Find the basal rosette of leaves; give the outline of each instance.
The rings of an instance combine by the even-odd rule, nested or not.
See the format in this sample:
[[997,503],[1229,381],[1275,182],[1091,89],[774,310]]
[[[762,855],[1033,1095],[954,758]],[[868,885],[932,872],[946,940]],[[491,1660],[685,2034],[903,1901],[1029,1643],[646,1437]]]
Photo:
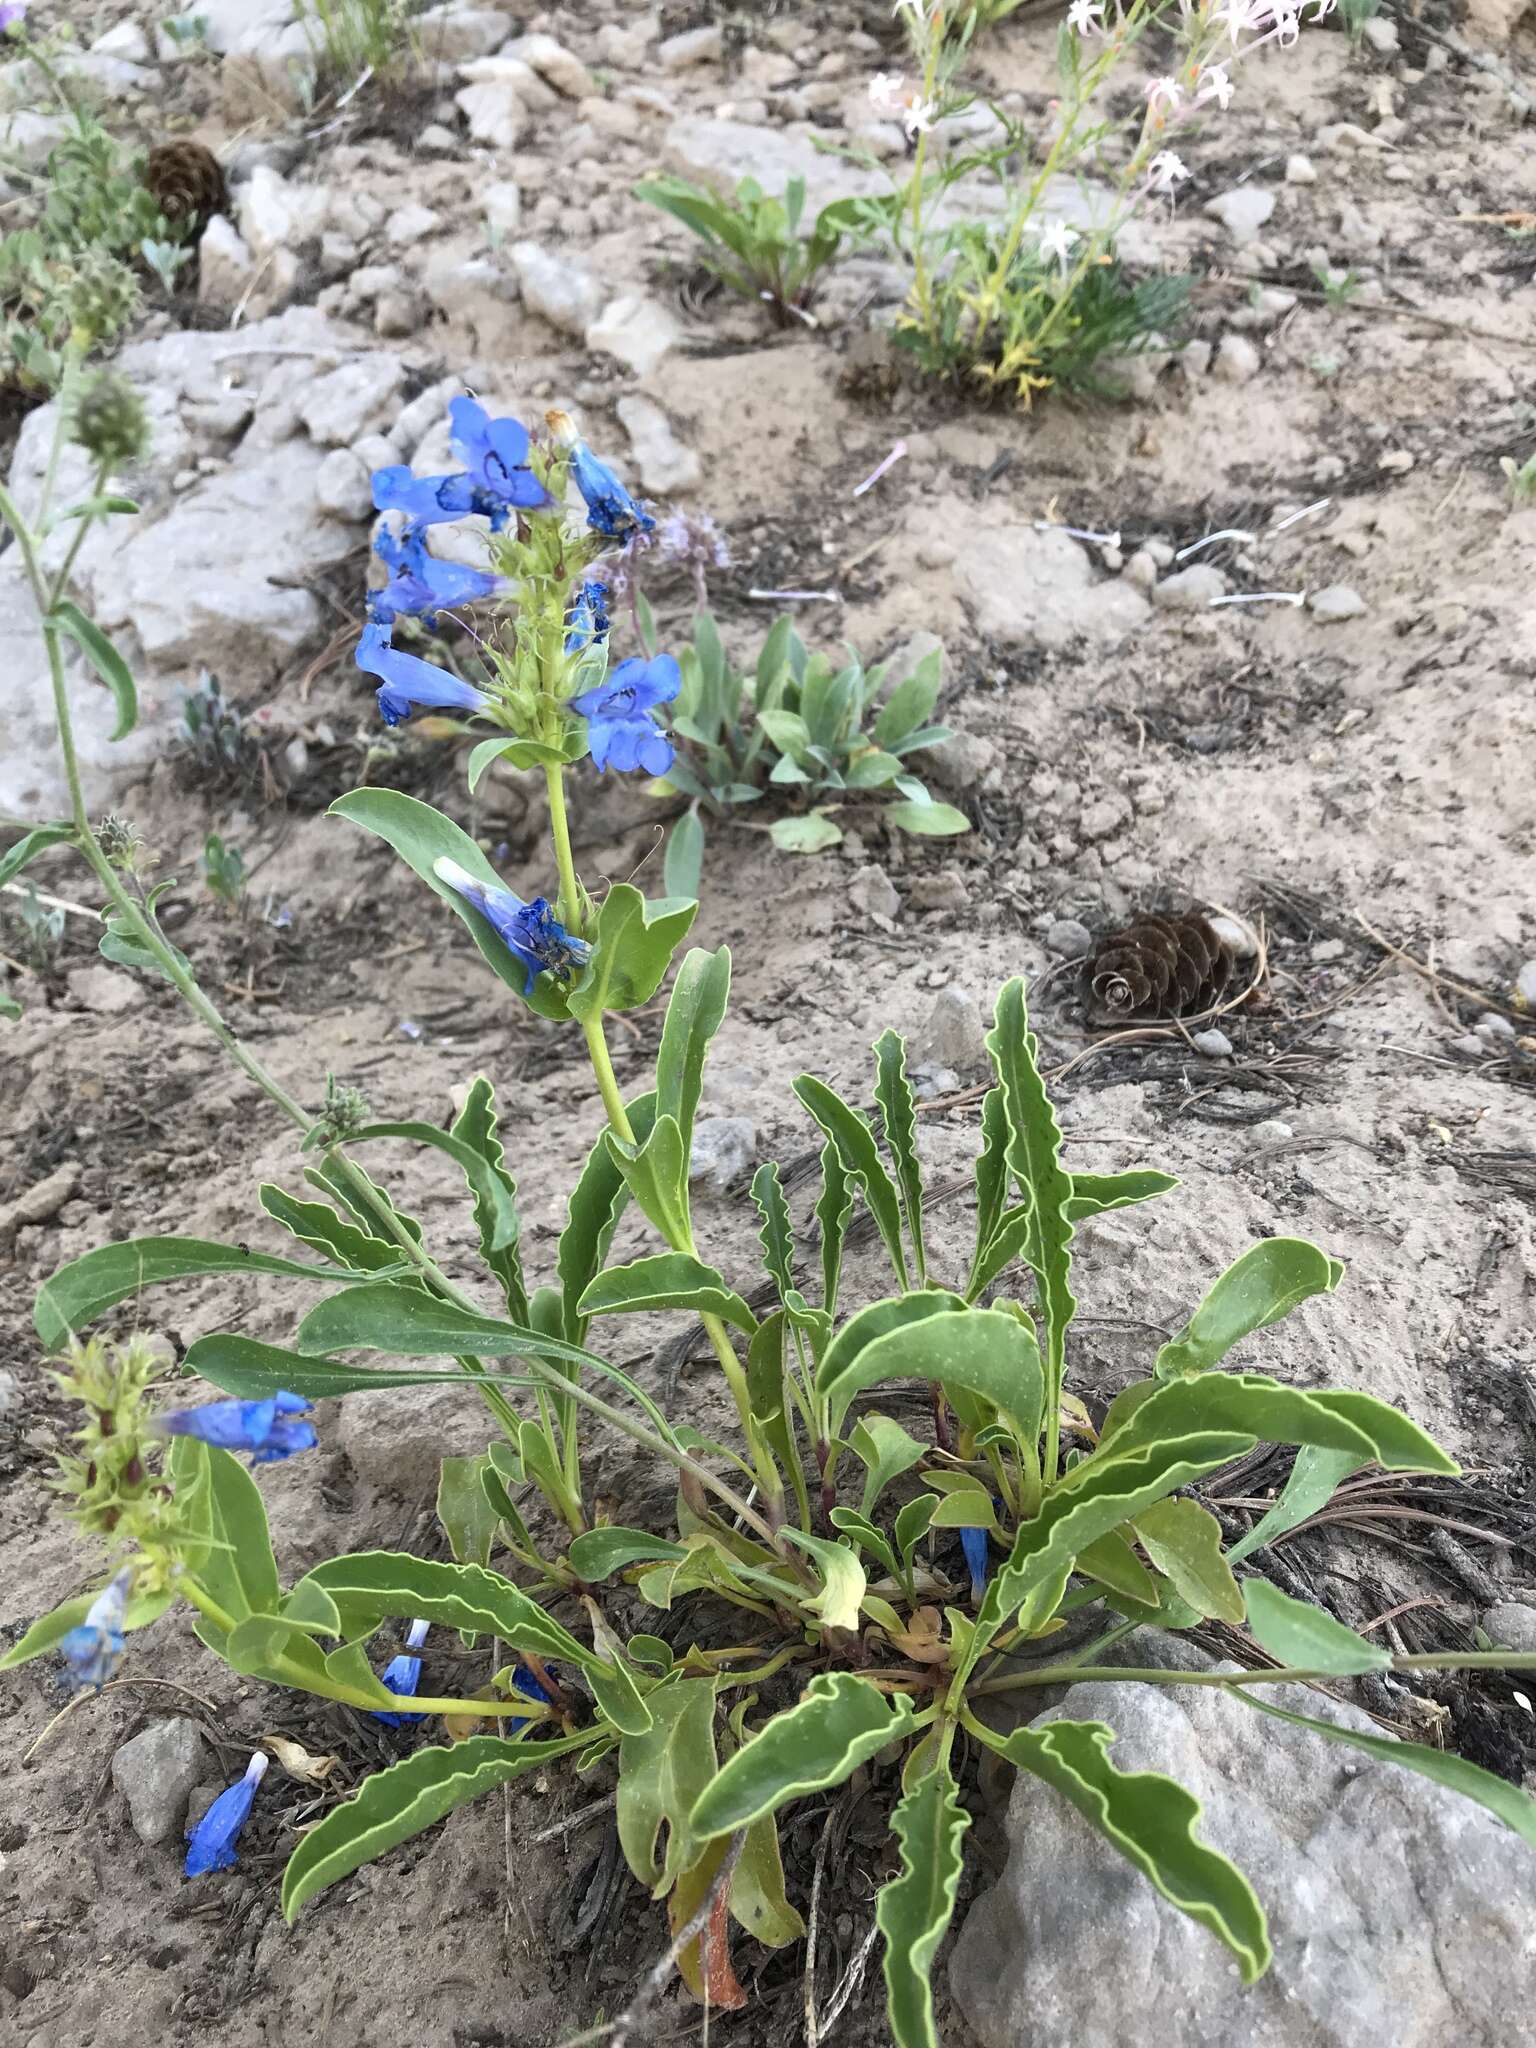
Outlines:
[[[82,1420],[59,1476],[61,1506],[103,1555],[96,1590],[36,1621],[0,1666],[57,1653],[79,1686],[109,1683],[144,1626],[185,1602],[200,1642],[247,1681],[291,1688],[379,1718],[401,1751],[298,1838],[282,1881],[289,1919],[329,1886],[484,1792],[554,1766],[613,1773],[618,1837],[630,1870],[664,1911],[687,1983],[717,2003],[741,2000],[731,1942],[787,1946],[804,1932],[778,1848],[783,1818],[864,1768],[889,1806],[896,1869],[877,1900],[891,2033],[899,2048],[935,2043],[931,1972],[963,1871],[969,1774],[984,1749],[1049,1783],[1151,1883],[1222,1942],[1251,1982],[1272,1960],[1262,1905],[1242,1872],[1201,1838],[1197,1803],[1168,1777],[1117,1767],[1111,1726],[1067,1718],[1001,1735],[986,1718],[990,1696],[1078,1678],[1218,1685],[1240,1715],[1273,1683],[1440,1665],[1536,1666],[1536,1655],[1397,1657],[1246,1569],[1252,1552],[1312,1513],[1358,1468],[1452,1474],[1456,1465],[1408,1416],[1366,1394],[1272,1378],[1248,1340],[1344,1280],[1340,1264],[1303,1239],[1264,1238],[1209,1284],[1186,1324],[1096,1422],[1069,1385],[1080,1235],[1099,1214],[1167,1194],[1167,1174],[1081,1172],[1064,1154],[1019,980],[998,992],[975,1164],[973,1245],[962,1269],[934,1257],[903,1037],[879,1037],[863,1105],[805,1072],[793,1092],[821,1147],[811,1213],[796,1214],[776,1163],[753,1179],[762,1271],[725,1270],[698,1239],[687,1175],[707,1059],[728,1010],[730,953],[685,945],[699,905],[617,884],[598,899],[574,869],[566,787],[585,755],[612,772],[673,773],[662,707],[684,703],[682,665],[648,647],[611,665],[604,571],[652,518],[561,416],[540,437],[464,398],[452,410],[461,470],[443,478],[379,471],[383,581],[370,595],[359,653],[388,719],[445,707],[490,730],[468,757],[472,782],[493,756],[548,787],[550,898],[515,895],[455,820],[403,793],[365,788],[337,802],[338,819],[376,834],[459,921],[510,997],[583,1037],[605,1123],[569,1194],[555,1255],[533,1265],[518,1180],[538,1158],[481,1076],[451,1123],[374,1120],[361,1096],[328,1080],[315,1116],[234,1035],[136,887],[144,853],[122,820],[94,829],[71,768],[72,816],[36,829],[0,861],[0,881],[66,849],[85,860],[106,899],[105,957],[164,977],[295,1131],[293,1171],[257,1190],[261,1225],[283,1252],[171,1235],[106,1244],[54,1272],[36,1298],[34,1326]],[[254,1468],[313,1449],[327,1426],[317,1402],[454,1388],[486,1415],[486,1449],[444,1461],[437,1503],[450,1560],[377,1549],[328,1559],[285,1585]],[[182,1365],[219,1397],[171,1405],[157,1353],[101,1335],[101,1319],[162,1283],[257,1273],[293,1292],[287,1345],[226,1331],[198,1338]],[[94,498],[28,522],[1,488],[0,506],[37,592],[63,735],[71,729],[61,642],[80,646],[134,724],[134,683],[119,654],[37,555],[50,519],[91,523],[119,512],[101,455]],[[440,1153],[465,1182],[450,1248],[478,1247],[476,1278],[456,1283],[403,1198],[374,1175],[382,1143]],[[656,1315],[696,1317],[719,1368],[713,1435],[658,1402],[651,1376],[613,1363],[653,1349]],[[1321,1733],[1458,1789],[1536,1845],[1536,1803],[1457,1756],[1316,1723]],[[1230,1545],[1198,1488],[1261,1441],[1296,1448],[1292,1478],[1261,1523]],[[1194,1672],[1114,1662],[1115,1647],[1140,1627],[1182,1631],[1208,1619],[1248,1632],[1255,1668]],[[671,1512],[620,1525],[601,1517],[593,1483],[610,1432],[677,1477]],[[263,1786],[259,1753],[192,1832],[186,1872],[216,1881]],[[473,602],[484,656],[476,683],[393,643],[414,621]],[[608,1053],[607,1022],[668,992],[648,1082],[625,1094]],[[435,1630],[494,1646],[494,1677],[468,1697],[433,1690]],[[433,525],[478,513],[496,533],[495,571],[466,571],[431,553]],[[849,1256],[855,1206],[868,1216],[877,1265]],[[926,681],[900,714],[923,723],[933,708]]]

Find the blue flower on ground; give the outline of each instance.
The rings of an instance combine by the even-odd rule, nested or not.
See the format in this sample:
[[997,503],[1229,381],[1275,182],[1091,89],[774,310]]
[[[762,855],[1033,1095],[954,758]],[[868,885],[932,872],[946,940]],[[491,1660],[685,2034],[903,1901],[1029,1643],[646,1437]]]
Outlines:
[[270,1761],[264,1751],[253,1752],[243,1777],[215,1798],[199,1821],[185,1832],[189,1845],[184,1866],[185,1877],[192,1878],[214,1870],[233,1868],[237,1862],[235,1844],[252,1808],[253,1798]]
[[989,1566],[989,1532],[984,1527],[963,1527],[959,1531],[964,1557],[970,1576],[973,1597],[979,1601],[985,1589]]
[[506,505],[526,509],[548,508],[553,503],[547,491],[527,466],[531,437],[521,423],[511,418],[490,419],[483,407],[465,395],[450,401],[451,447],[463,462],[476,489]]
[[250,1452],[252,1465],[278,1461],[315,1446],[318,1440],[312,1424],[294,1419],[308,1414],[312,1403],[292,1393],[280,1391],[264,1401],[224,1401],[173,1411],[160,1419],[159,1428],[167,1435],[193,1437],[216,1448]]
[[610,629],[607,585],[599,579],[590,578],[582,582],[569,615],[570,628],[565,641],[565,652],[570,653],[579,652],[606,637]]
[[611,470],[595,456],[584,441],[577,440],[569,447],[571,474],[587,506],[589,527],[606,536],[621,539],[652,530],[656,521],[629,493]]
[[124,1651],[124,1627],[128,1595],[132,1579],[132,1569],[121,1570],[88,1608],[85,1620],[68,1631],[58,1644],[66,1665],[68,1678],[77,1690],[89,1687],[99,1692],[114,1674]]
[[[400,1654],[391,1660],[381,1675],[381,1683],[392,1692],[403,1697],[415,1696],[419,1682],[421,1669],[421,1657],[411,1654]],[[373,1717],[388,1726],[399,1727],[424,1720],[425,1716],[417,1713],[373,1710]],[[428,1620],[419,1619],[412,1622],[407,1637],[407,1652],[419,1650],[424,1643],[430,1627]]]
[[570,708],[587,719],[591,757],[600,771],[610,767],[626,772],[639,768],[654,776],[663,775],[675,759],[675,749],[650,715],[653,707],[676,698],[681,682],[679,664],[673,655],[659,654],[644,662],[636,656],[619,664],[600,685],[571,700]]
[[[547,1704],[552,1703],[552,1696],[529,1669],[520,1664],[515,1669],[513,1681],[515,1688],[528,1697]],[[531,1724],[525,1717],[516,1717],[508,1720],[503,1724],[502,1732],[509,1737],[515,1735]]]
[[433,863],[436,876],[475,907],[485,917],[502,940],[527,969],[524,996],[531,994],[538,973],[547,972],[560,981],[570,980],[572,972],[584,968],[591,956],[590,944],[566,932],[546,899],[539,897],[527,903],[504,885],[480,883],[452,859],[440,858]]
[[435,625],[439,610],[491,597],[501,586],[502,579],[491,573],[436,558],[427,551],[424,529],[409,525],[399,537],[382,531],[373,549],[391,573],[389,582],[368,596],[368,615],[372,622],[387,624],[401,616],[421,616],[429,629]]
[[389,627],[372,621],[363,628],[355,659],[358,668],[382,679],[376,702],[387,725],[397,726],[418,709],[457,710],[472,713],[487,711],[492,700],[472,685],[421,658],[392,648]]

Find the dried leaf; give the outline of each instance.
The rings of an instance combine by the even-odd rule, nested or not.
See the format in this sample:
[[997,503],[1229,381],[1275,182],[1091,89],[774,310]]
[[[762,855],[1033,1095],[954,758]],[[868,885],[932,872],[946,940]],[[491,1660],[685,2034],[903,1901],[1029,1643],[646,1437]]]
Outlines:
[[339,1758],[335,1754],[317,1755],[309,1753],[298,1743],[284,1736],[268,1733],[260,1738],[261,1742],[272,1754],[286,1773],[301,1784],[321,1785],[337,1764]]

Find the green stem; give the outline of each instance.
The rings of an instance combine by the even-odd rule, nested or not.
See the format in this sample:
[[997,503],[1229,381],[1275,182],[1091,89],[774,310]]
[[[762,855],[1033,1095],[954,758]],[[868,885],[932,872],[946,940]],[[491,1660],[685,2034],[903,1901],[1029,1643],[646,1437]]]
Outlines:
[[579,921],[580,890],[575,871],[564,790],[563,769],[560,764],[546,762],[544,766],[552,834],[559,880],[558,907],[560,921],[568,931],[575,932]]
[[[981,1682],[968,1688],[971,1697],[1042,1685],[1069,1684],[1088,1679],[1168,1685],[1192,1685],[1233,1688],[1260,1685],[1337,1680],[1341,1673],[1318,1668],[1292,1667],[1241,1670],[1236,1672],[1172,1670],[1088,1665],[1078,1662]],[[1536,1653],[1439,1653],[1393,1657],[1390,1668],[1396,1673],[1435,1670],[1492,1669],[1536,1670]]]
[[629,1120],[612,1062],[600,1014],[583,1020],[582,1027],[605,1112],[614,1135],[627,1145],[633,1146],[638,1142]]

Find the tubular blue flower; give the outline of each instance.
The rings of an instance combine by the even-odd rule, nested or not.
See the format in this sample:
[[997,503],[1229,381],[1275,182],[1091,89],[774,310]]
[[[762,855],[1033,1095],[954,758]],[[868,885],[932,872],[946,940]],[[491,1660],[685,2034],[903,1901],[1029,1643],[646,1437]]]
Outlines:
[[565,652],[576,653],[606,637],[610,629],[607,585],[599,579],[589,578],[580,585],[569,616],[570,628],[565,641]]
[[132,1580],[131,1567],[120,1571],[91,1604],[84,1620],[62,1636],[59,1647],[66,1664],[66,1674],[76,1691],[90,1687],[99,1692],[115,1672],[123,1654],[127,1599]]
[[418,709],[453,709],[472,714],[488,710],[491,700],[482,691],[421,658],[392,648],[389,626],[372,621],[363,628],[355,659],[357,668],[382,678],[376,701],[387,726],[397,726]]
[[[520,1663],[515,1670],[513,1679],[514,1687],[528,1697],[547,1704],[552,1703],[552,1696],[530,1671]],[[517,1734],[531,1724],[526,1718],[517,1717],[507,1720],[503,1725],[502,1732],[509,1737]],[[551,1675],[555,1674],[552,1666]]]
[[479,513],[490,518],[495,531],[506,524],[506,508],[477,488],[472,478],[464,473],[416,478],[408,465],[389,465],[372,472],[373,503],[378,511],[401,511],[412,524],[423,527]]
[[510,416],[492,420],[481,405],[464,395],[450,401],[451,446],[463,463],[476,490],[508,507],[527,509],[549,508],[554,501],[526,464],[531,440],[526,428]]
[[595,456],[585,442],[578,439],[569,448],[571,474],[588,508],[588,525],[607,537],[622,539],[654,529],[655,519],[629,493],[611,470]]
[[318,1440],[312,1424],[293,1419],[310,1413],[311,1403],[295,1394],[279,1391],[265,1401],[224,1401],[173,1411],[160,1419],[159,1428],[166,1435],[192,1437],[217,1448],[250,1452],[252,1465],[279,1461],[315,1446]]
[[612,767],[624,773],[639,768],[654,776],[665,774],[675,758],[674,747],[649,714],[656,705],[674,700],[682,682],[677,659],[662,653],[645,662],[635,656],[619,664],[600,685],[571,700],[570,708],[587,719],[591,757],[600,771]]
[[985,1527],[962,1527],[959,1532],[966,1564],[970,1575],[973,1598],[979,1601],[985,1589],[989,1566],[989,1534]]
[[368,595],[368,619],[386,625],[401,616],[421,616],[429,628],[435,626],[439,610],[489,597],[501,587],[502,579],[491,573],[437,558],[427,551],[424,529],[409,525],[399,537],[382,531],[373,549],[391,573],[388,583]]
[[261,1750],[253,1752],[243,1777],[216,1797],[199,1821],[185,1832],[189,1844],[183,1874],[191,1879],[213,1870],[233,1868],[237,1861],[235,1845],[251,1810],[256,1791],[268,1766],[268,1756]]
[[[381,1683],[392,1692],[403,1697],[415,1696],[422,1669],[420,1656],[401,1653],[391,1660],[381,1675]],[[373,1717],[388,1726],[399,1727],[426,1719],[422,1714],[373,1709]],[[430,1627],[429,1620],[413,1620],[407,1635],[407,1651],[419,1650],[424,1643]]]
[[440,858],[434,862],[434,874],[479,911],[527,971],[523,994],[530,995],[539,972],[547,972],[562,983],[587,964],[593,950],[588,943],[568,933],[556,918],[548,901],[540,896],[527,903],[504,885],[480,883],[452,859]]

